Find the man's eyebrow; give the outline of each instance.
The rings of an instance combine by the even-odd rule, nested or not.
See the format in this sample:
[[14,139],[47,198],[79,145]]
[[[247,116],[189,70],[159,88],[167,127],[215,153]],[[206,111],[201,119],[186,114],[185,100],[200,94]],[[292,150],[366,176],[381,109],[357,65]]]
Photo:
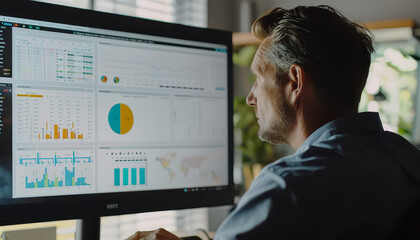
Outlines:
[[255,66],[256,65],[251,65],[250,70],[252,73],[252,74],[256,75]]
[[[261,70],[263,69],[261,68],[260,64],[256,65],[258,64],[252,64],[250,70],[251,68],[251,72],[255,75],[263,73],[262,72]],[[262,58],[261,53],[257,52],[255,56],[255,58],[261,58],[261,56]],[[259,60],[261,59],[257,59]]]

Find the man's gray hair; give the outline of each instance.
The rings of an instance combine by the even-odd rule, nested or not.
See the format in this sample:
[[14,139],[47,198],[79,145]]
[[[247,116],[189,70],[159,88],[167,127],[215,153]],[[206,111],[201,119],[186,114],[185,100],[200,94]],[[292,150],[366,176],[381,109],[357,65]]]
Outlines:
[[283,79],[293,63],[299,65],[314,79],[315,88],[319,97],[327,103],[335,103],[349,105],[356,109],[360,100],[361,93],[365,85],[370,65],[371,55],[373,51],[372,39],[368,30],[364,27],[349,20],[336,10],[328,6],[300,6],[289,10],[281,8],[275,8],[260,16],[254,23],[252,27],[253,34],[260,39],[272,38],[272,43],[267,54],[267,59],[274,64],[279,86],[285,83]]

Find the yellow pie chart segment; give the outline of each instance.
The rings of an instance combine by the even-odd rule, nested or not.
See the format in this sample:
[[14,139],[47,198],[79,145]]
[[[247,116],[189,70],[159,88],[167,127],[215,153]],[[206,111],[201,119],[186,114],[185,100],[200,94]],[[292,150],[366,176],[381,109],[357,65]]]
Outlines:
[[123,135],[129,132],[133,126],[134,120],[133,114],[131,110],[126,104],[120,103],[114,105],[109,112],[108,119],[109,124],[111,128],[115,133]]
[[120,104],[121,106],[121,134],[125,134],[130,131],[133,125],[134,120],[132,111],[131,110],[128,106],[124,104]]

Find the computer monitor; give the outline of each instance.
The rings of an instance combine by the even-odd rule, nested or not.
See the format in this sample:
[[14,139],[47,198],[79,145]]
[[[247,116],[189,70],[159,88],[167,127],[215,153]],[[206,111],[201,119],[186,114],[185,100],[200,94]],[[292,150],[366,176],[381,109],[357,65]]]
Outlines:
[[223,31],[165,23],[124,16],[33,2],[22,4],[6,1],[0,10],[0,224],[9,224],[49,220],[92,217],[151,211],[232,204],[233,200],[233,181],[232,94],[231,33]]

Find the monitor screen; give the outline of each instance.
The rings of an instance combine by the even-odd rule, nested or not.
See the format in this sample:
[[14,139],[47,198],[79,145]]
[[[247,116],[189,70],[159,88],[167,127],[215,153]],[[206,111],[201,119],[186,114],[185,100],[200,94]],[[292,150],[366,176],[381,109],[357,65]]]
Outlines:
[[[154,210],[226,204],[232,201],[231,96],[231,37],[227,32],[189,27],[89,11],[32,3],[32,10],[27,6],[5,8],[0,11],[0,142],[2,150],[0,154],[0,209],[26,209],[25,216],[1,216],[0,222],[33,221],[40,219],[75,217],[87,215],[106,215]],[[38,215],[54,208],[58,209],[56,213]]]

